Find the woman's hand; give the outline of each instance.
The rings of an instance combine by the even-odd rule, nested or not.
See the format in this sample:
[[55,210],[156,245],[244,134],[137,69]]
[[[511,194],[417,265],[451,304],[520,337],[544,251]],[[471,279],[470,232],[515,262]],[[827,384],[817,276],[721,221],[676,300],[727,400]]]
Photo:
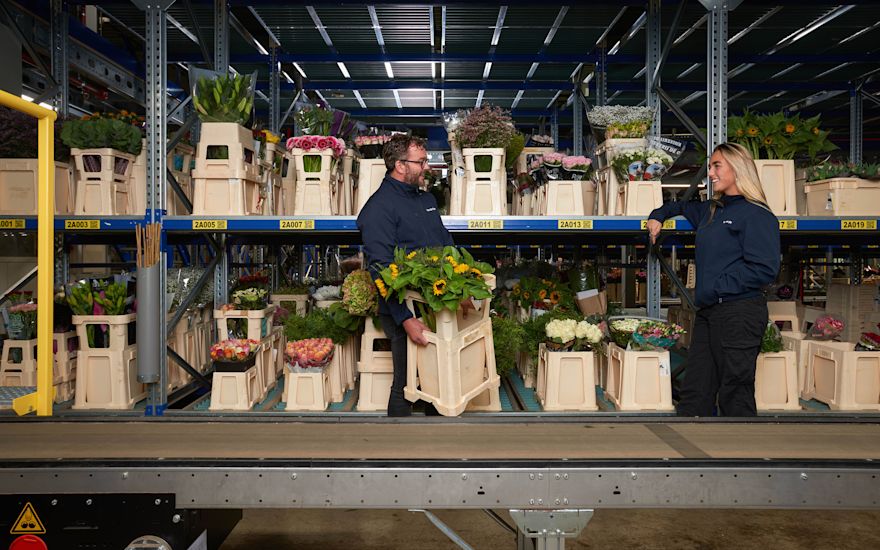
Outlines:
[[662,228],[662,223],[658,221],[653,219],[647,220],[647,224],[646,228],[650,236],[651,240],[651,244],[655,244],[657,236],[659,235]]

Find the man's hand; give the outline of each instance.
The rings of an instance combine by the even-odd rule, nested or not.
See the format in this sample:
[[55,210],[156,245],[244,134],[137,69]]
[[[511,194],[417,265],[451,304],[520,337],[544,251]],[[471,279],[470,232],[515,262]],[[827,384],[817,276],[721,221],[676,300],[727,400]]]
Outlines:
[[658,221],[650,218],[647,222],[646,228],[650,236],[651,240],[651,244],[655,244],[657,236],[659,235],[662,228],[662,223]]
[[409,318],[403,322],[403,326],[410,340],[420,346],[424,346],[428,344],[428,341],[422,332],[429,331],[429,329],[421,320],[414,318]]
[[473,302],[472,298],[468,298],[468,299],[461,302],[460,304],[462,312],[462,316],[466,319],[469,311],[476,311],[476,308]]

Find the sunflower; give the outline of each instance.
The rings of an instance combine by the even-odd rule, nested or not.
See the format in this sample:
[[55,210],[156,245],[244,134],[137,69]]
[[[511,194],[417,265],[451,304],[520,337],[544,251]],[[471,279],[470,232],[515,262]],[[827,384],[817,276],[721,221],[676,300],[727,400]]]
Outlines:
[[773,138],[770,136],[766,136],[763,141],[764,145],[772,145],[773,143]]
[[431,261],[435,263],[439,261],[439,257],[436,255],[432,255],[430,258]]
[[457,264],[454,268],[454,273],[458,274],[462,274],[467,273],[470,269],[470,268],[467,264],[461,263],[463,264]]
[[391,275],[392,279],[396,279],[398,277],[399,273],[399,269],[397,265],[398,264],[392,263],[389,266],[390,272],[391,270]]
[[539,299],[543,300],[544,299],[547,297],[547,290],[543,289],[541,289],[538,293],[538,295]]
[[814,135],[819,135],[820,131],[818,127],[813,127],[812,130],[811,130]]
[[384,282],[381,278],[378,278],[374,281],[380,294],[383,298],[387,298],[388,292]]
[[795,132],[796,129],[794,124],[788,122],[785,126],[785,131],[787,134],[791,134]]
[[449,255],[444,258],[447,260],[448,264],[449,263],[454,267],[455,267],[459,264],[458,263],[451,255]]
[[433,292],[435,296],[439,296],[445,293],[447,282],[445,279],[438,279],[433,284]]
[[554,291],[550,293],[550,300],[551,304],[558,304],[560,297],[559,293],[556,291]]
[[406,259],[408,260],[412,260],[416,257],[417,253],[417,251],[413,251],[408,254],[407,253]]
[[482,272],[476,268],[471,268],[471,273],[476,276],[475,277],[479,278],[482,277]]
[[735,133],[737,137],[743,137],[744,135],[744,131],[740,128],[738,129],[737,129]]
[[521,288],[519,285],[515,285],[512,291],[513,295],[515,296],[519,296],[521,293]]
[[524,291],[522,294],[523,299],[528,300],[531,298],[531,293],[527,291]]
[[757,136],[759,132],[758,128],[753,126],[749,126],[751,127],[748,127],[747,132],[748,136],[753,137]]

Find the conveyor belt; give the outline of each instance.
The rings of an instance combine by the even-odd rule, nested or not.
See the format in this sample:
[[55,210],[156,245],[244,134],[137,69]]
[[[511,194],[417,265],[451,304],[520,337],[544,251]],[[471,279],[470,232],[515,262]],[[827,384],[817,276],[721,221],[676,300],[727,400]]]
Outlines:
[[402,460],[588,460],[739,459],[853,460],[880,459],[880,425],[872,423],[783,423],[528,423],[486,424],[405,422],[401,423],[215,422],[80,422],[13,422],[0,424],[0,460],[11,461],[37,459],[59,460],[144,459],[167,459]]

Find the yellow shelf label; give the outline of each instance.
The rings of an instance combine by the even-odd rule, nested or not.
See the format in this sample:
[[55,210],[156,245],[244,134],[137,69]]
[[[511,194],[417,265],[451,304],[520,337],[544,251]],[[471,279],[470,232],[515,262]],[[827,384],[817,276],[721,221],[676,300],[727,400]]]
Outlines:
[[784,231],[787,230],[797,230],[798,227],[798,223],[796,219],[789,219],[787,220],[779,220],[779,229]]
[[877,219],[860,219],[858,220],[841,220],[841,230],[877,230]]
[[587,219],[588,220],[578,219],[559,219],[556,227],[561,230],[593,230],[593,220]]
[[0,219],[0,229],[25,229],[25,219]]
[[192,220],[192,230],[227,230],[227,220]]
[[65,222],[65,230],[100,230],[100,220],[69,219],[68,219]]
[[[662,229],[673,230],[677,229],[677,225],[676,220],[672,219],[664,221],[662,225]],[[641,229],[643,230],[647,229],[647,220],[641,220]]]
[[292,230],[296,231],[303,230],[315,230],[315,220],[311,219],[299,219],[297,220],[280,220],[279,224],[280,230]]
[[468,229],[475,230],[500,230],[504,229],[504,220],[489,219],[485,220],[479,219],[477,220],[468,220]]

